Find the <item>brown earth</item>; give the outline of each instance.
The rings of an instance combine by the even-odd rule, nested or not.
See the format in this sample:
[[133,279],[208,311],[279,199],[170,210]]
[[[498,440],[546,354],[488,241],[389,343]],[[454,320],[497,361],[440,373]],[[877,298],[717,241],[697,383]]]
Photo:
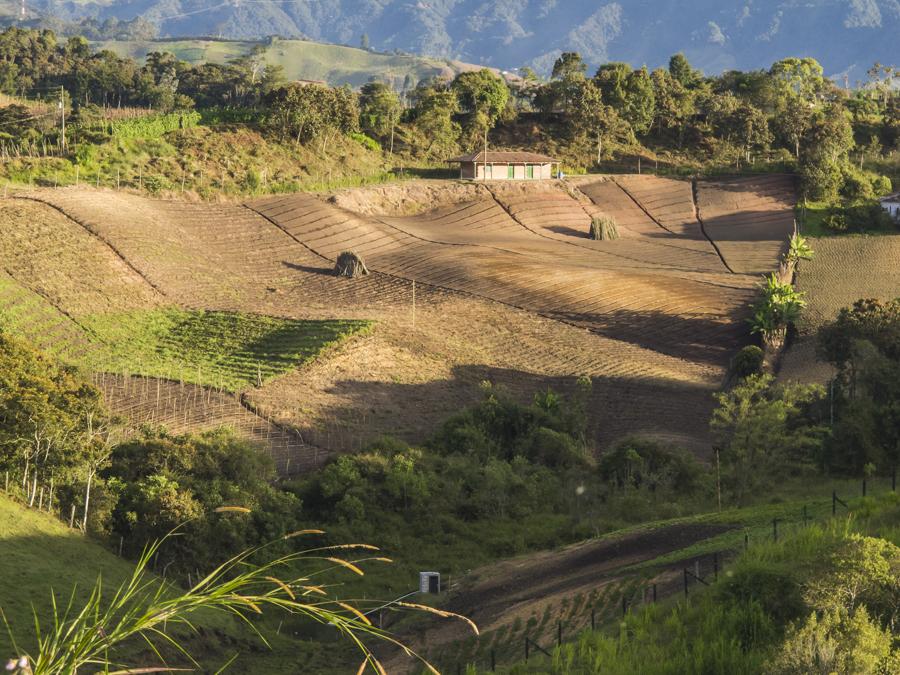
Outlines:
[[[483,635],[506,633],[517,621],[523,625],[529,618],[540,618],[549,610],[558,615],[568,608],[567,632],[584,626],[584,616],[578,616],[579,598],[605,598],[607,611],[597,619],[607,620],[620,610],[622,596],[629,607],[649,599],[644,591],[653,584],[657,585],[658,599],[681,590],[681,568],[694,566],[695,558],[687,558],[676,563],[652,567],[637,576],[630,568],[682,549],[732,529],[730,525],[708,524],[682,524],[583,542],[554,551],[547,551],[502,561],[471,572],[450,590],[450,597],[440,608],[460,614],[474,621]],[[414,628],[397,627],[404,642],[420,652],[441,653],[442,647],[452,645],[471,636],[471,631],[462,622],[443,620],[418,621]],[[532,628],[527,632],[534,641],[548,645],[555,641],[556,621]],[[389,672],[414,672],[417,665],[414,660],[401,654],[393,654],[387,664]],[[707,574],[712,563],[708,556],[701,556],[701,575]]]
[[724,260],[735,273],[761,275],[774,271],[772,261],[778,259],[785,250],[790,237],[794,230],[794,217],[792,208],[795,200],[795,189],[793,179],[783,175],[767,175],[758,177],[715,180],[699,182],[697,186],[697,210],[707,235],[714,241]]
[[[483,380],[501,384],[523,401],[549,386],[567,391],[581,375],[594,381],[590,423],[598,448],[634,432],[673,440],[702,453],[708,445],[706,425],[714,391],[723,379],[729,358],[745,338],[744,320],[757,278],[730,272],[695,210],[691,183],[644,176],[620,176],[613,179],[583,178],[570,184],[471,184],[424,182],[344,192],[333,196],[294,195],[256,200],[247,206],[151,200],[119,192],[81,188],[38,191],[22,196],[49,204],[60,212],[53,228],[77,234],[64,247],[77,252],[88,240],[142,289],[134,303],[163,302],[194,308],[246,311],[293,318],[374,318],[377,328],[299,370],[243,394],[244,401],[270,419],[298,430],[305,442],[340,451],[356,449],[384,432],[417,442],[449,414],[478,399]],[[790,178],[778,177],[697,184],[701,214],[709,210],[719,231],[729,222],[734,266],[746,258],[774,269],[780,244],[773,239],[789,216]],[[350,248],[360,253],[373,273],[362,279],[338,279],[330,274],[336,255]],[[601,211],[616,217],[622,239],[599,243],[586,237],[590,218]],[[750,206],[760,212],[763,233],[753,232],[753,220],[732,211]],[[13,200],[17,208],[48,208],[25,200]],[[60,296],[53,300],[61,307],[83,301]]]

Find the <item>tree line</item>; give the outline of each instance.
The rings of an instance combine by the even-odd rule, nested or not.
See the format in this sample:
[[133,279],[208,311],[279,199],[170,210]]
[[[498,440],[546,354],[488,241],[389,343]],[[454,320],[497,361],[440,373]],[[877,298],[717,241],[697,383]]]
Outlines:
[[[459,73],[454,79],[430,78],[399,93],[387,83],[373,80],[357,91],[304,82],[288,82],[282,67],[265,63],[261,49],[225,64],[189,64],[166,52],[150,52],[142,64],[107,50],[94,50],[84,37],[72,37],[62,43],[52,31],[11,28],[0,34],[0,93],[62,102],[72,111],[74,123],[99,109],[139,106],[162,112],[214,108],[250,111],[243,117],[279,138],[301,143],[322,142],[323,150],[335,134],[365,133],[392,155],[396,150],[415,160],[440,162],[461,151],[481,147],[489,134],[492,146],[523,144],[560,154],[570,166],[588,168],[623,153],[648,152],[698,164],[745,166],[764,158],[798,169],[805,198],[821,201],[869,199],[892,188],[889,179],[863,170],[866,162],[896,150],[900,141],[900,96],[895,87],[897,69],[876,63],[865,85],[853,91],[835,85],[812,58],[788,58],[777,61],[769,69],[707,76],[693,67],[681,53],[672,57],[667,67],[653,70],[617,62],[602,64],[592,76],[578,52],[562,53],[547,79],[521,68],[521,77],[505,78],[488,69]],[[51,108],[42,115],[9,106],[0,110],[0,135],[12,137],[56,133],[59,112]]]

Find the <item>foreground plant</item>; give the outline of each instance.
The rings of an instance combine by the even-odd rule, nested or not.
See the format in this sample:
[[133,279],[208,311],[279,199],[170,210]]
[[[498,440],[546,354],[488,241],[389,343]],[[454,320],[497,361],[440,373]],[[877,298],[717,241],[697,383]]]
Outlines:
[[808,240],[800,234],[795,232],[790,238],[788,250],[784,255],[785,262],[791,264],[797,264],[802,260],[812,260],[814,255],[814,251],[809,244]]
[[[387,558],[376,556],[353,560],[337,557],[340,550],[378,551],[376,547],[362,543],[312,548],[282,556],[257,566],[251,562],[266,546],[246,550],[225,562],[184,592],[154,576],[147,568],[167,537],[149,546],[141,556],[130,578],[117,588],[111,599],[104,601],[102,580],[98,579],[87,601],[78,609],[73,592],[64,608],[58,606],[56,595],[52,594],[52,623],[45,629],[36,611],[34,616],[37,653],[23,653],[16,644],[4,615],[3,619],[19,658],[8,661],[7,671],[25,675],[71,675],[88,666],[107,673],[168,672],[180,669],[168,667],[160,649],[163,645],[178,652],[197,669],[201,667],[173,632],[172,627],[196,631],[192,617],[198,610],[216,610],[235,616],[268,646],[265,639],[251,621],[252,616],[262,615],[265,609],[276,609],[332,626],[359,649],[363,656],[360,673],[370,667],[382,674],[384,669],[367,644],[368,639],[390,643],[417,659],[432,673],[438,671],[394,637],[373,625],[359,608],[347,602],[328,598],[325,587],[313,579],[330,571],[345,569],[361,576],[365,573],[359,566],[363,562],[392,562]],[[114,652],[132,638],[143,640],[163,666],[133,669],[115,659]],[[285,574],[301,563],[316,563],[325,564],[315,571],[299,577],[289,577]],[[478,634],[475,624],[461,616],[420,605],[404,605],[412,609],[464,620]],[[285,539],[311,534],[322,534],[321,530],[303,530],[287,535]]]

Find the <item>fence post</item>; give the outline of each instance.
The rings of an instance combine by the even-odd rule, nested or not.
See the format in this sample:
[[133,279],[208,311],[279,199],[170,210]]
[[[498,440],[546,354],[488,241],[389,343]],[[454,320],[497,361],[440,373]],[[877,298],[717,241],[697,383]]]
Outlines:
[[527,636],[525,638],[525,661],[527,662],[529,658],[529,640]]
[[718,553],[716,552],[713,557],[714,575],[714,580],[717,581],[718,579],[719,562],[718,557]]
[[494,649],[492,649],[491,652],[491,670],[492,672],[496,671],[496,653]]
[[744,545],[746,551],[749,547],[749,533],[745,531],[744,540]]
[[685,597],[688,597],[688,572],[687,568],[683,568],[683,573],[684,593]]
[[652,598],[654,603],[658,602],[657,601],[657,585],[655,582],[652,587]]
[[591,610],[591,631],[595,631],[596,627],[596,623],[595,610],[593,607]]
[[557,638],[558,646],[561,646],[562,642],[562,624],[561,619],[558,623]]
[[623,596],[622,599],[622,611],[624,617],[627,613],[627,600],[625,596]]

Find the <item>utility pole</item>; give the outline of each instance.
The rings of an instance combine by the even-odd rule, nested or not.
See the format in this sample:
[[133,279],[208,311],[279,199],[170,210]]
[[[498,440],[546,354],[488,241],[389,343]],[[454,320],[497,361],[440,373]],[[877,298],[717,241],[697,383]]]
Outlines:
[[60,86],[60,96],[59,107],[61,115],[61,145],[64,151],[67,146],[66,140],[65,121],[65,90],[63,86]]
[[487,152],[488,144],[487,142],[488,130],[486,126],[484,134],[484,180],[487,181],[487,175],[488,157]]

